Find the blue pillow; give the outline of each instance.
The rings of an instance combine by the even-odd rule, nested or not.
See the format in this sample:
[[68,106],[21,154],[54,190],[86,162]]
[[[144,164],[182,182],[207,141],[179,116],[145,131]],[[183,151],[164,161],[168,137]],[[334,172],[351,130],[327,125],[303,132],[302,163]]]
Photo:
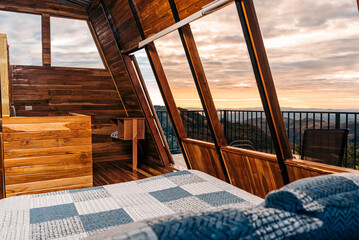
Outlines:
[[303,179],[292,183],[278,190],[268,194],[262,206],[266,208],[273,208],[314,217],[321,220],[323,224],[321,228],[310,233],[313,239],[352,239],[359,238],[359,173],[343,173]]

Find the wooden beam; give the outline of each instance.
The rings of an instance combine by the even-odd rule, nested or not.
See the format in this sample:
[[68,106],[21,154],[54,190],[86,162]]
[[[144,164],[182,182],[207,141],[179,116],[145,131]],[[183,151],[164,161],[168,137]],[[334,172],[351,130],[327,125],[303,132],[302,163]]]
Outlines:
[[218,146],[226,146],[227,144],[217,113],[209,87],[207,80],[201,61],[191,29],[189,25],[185,25],[179,29],[180,34],[183,45],[185,49],[188,61],[190,65],[191,69],[202,104],[205,111],[213,132],[213,139]]
[[2,34],[0,34],[0,73],[1,99],[1,103],[2,117],[9,116],[10,116],[10,109],[9,90],[9,66],[8,59],[9,61],[8,51],[8,47],[6,35]]
[[48,14],[42,14],[42,55],[43,65],[46,66],[51,66],[51,42],[50,23],[50,15]]
[[53,16],[85,20],[89,18],[86,12],[86,8],[84,7],[73,5],[61,3],[60,1],[52,0],[34,0],[30,1],[26,0],[0,0],[0,10],[19,12],[34,14],[41,14],[45,13]]
[[141,85],[143,89],[143,92],[148,102],[149,107],[152,113],[152,115],[156,125],[156,129],[157,129],[160,136],[163,141],[162,141],[165,146],[165,149],[170,163],[173,164],[174,164],[174,162],[170,151],[168,146],[167,141],[163,132],[154,107],[152,102],[148,91],[142,74],[138,63],[136,57],[133,55],[130,56],[135,68]]
[[271,135],[273,143],[276,153],[284,184],[290,183],[286,167],[284,161],[287,159],[292,159],[292,154],[288,138],[286,133],[284,124],[272,76],[270,67],[266,53],[264,44],[254,7],[252,0],[236,0],[236,4],[250,57],[257,84]]
[[[205,113],[216,149],[220,163],[224,172],[226,181],[231,182],[231,181],[228,175],[228,171],[223,158],[220,148],[228,145],[222,128],[217,113],[210,90],[208,84],[207,79],[205,74],[197,47],[189,24],[187,24],[178,29],[182,44],[185,51],[186,55],[197,90]],[[175,22],[179,22],[180,20],[175,1],[173,0],[169,0],[170,5],[171,9]]]
[[188,62],[190,66],[191,70],[196,86],[203,108],[205,112],[216,148],[220,162],[225,173],[226,180],[230,182],[227,172],[226,168],[220,148],[227,145],[227,141],[226,141],[222,127],[218,117],[216,108],[214,104],[205,73],[202,64],[191,29],[189,23],[178,30],[180,35],[183,46],[185,50]]
[[175,103],[173,95],[169,85],[162,65],[157,51],[153,42],[145,46],[146,51],[149,61],[160,91],[164,102],[176,136],[187,166],[190,169],[192,169],[186,153],[183,146],[182,139],[188,138],[185,129],[177,107]]
[[160,134],[157,127],[156,126],[155,122],[154,113],[152,113],[150,108],[150,104],[146,98],[143,88],[137,76],[137,74],[134,68],[130,57],[126,55],[122,55],[123,58],[126,65],[127,70],[134,87],[135,90],[147,121],[149,127],[151,131],[155,142],[164,165],[169,165],[171,161],[166,150],[165,139],[161,139]]

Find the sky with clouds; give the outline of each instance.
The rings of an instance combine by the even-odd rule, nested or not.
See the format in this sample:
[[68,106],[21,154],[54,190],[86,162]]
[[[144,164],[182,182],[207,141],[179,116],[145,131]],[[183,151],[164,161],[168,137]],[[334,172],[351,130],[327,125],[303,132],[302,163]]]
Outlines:
[[[255,5],[280,103],[283,108],[359,109],[359,16],[356,0],[331,1],[321,0],[314,1],[310,0],[254,0]],[[195,21],[191,25],[197,44],[215,103],[218,109],[228,108],[239,109],[261,107],[260,100],[235,6],[233,4],[210,15]],[[85,22],[52,18],[52,65],[62,66],[91,67],[103,67]],[[159,54],[178,106],[200,108],[200,103],[177,31],[155,41]],[[39,16],[11,17],[14,13],[0,12],[0,33],[8,33],[12,60],[18,64],[31,63],[35,65],[41,65],[41,37]],[[154,104],[163,104],[144,51],[139,51],[136,55]]]

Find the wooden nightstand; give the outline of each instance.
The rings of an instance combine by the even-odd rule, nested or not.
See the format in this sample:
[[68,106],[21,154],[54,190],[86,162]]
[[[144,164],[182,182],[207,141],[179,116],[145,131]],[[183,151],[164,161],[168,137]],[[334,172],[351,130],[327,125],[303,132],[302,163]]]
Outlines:
[[137,170],[138,159],[137,158],[138,152],[137,148],[138,144],[138,140],[143,139],[145,139],[145,119],[143,118],[118,118],[113,120],[116,120],[118,133],[118,138],[122,140],[132,140],[132,158],[133,170]]

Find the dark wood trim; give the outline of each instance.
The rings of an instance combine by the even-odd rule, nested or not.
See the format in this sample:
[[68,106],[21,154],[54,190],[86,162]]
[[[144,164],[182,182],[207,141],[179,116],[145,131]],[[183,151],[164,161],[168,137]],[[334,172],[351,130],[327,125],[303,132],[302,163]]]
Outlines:
[[240,148],[230,146],[226,146],[221,148],[222,151],[227,152],[233,153],[246,156],[264,160],[268,161],[277,162],[277,158],[276,155],[272,154],[264,153],[256,151]]
[[216,149],[216,147],[214,143],[212,143],[200,140],[189,138],[185,138],[181,140],[185,143],[195,144],[199,146],[207,148]]
[[160,91],[164,102],[174,130],[176,136],[178,141],[186,163],[187,167],[191,170],[191,166],[188,160],[188,156],[184,150],[182,142],[182,139],[187,138],[186,130],[185,129],[177,107],[171,90],[157,51],[154,43],[149,43],[145,48],[148,58]]
[[331,165],[320,163],[310,161],[306,160],[294,159],[289,159],[284,163],[288,166],[300,167],[308,170],[320,172],[320,173],[325,172],[330,174],[335,173],[348,172],[352,172],[359,173],[359,171],[354,169],[341,167]]
[[288,184],[289,180],[288,173],[284,161],[292,158],[292,154],[288,138],[286,133],[284,124],[272,76],[261,33],[254,7],[252,0],[236,0],[236,4],[247,46],[260,95],[274,146],[276,153],[284,184]]
[[65,4],[55,0],[35,0],[31,1],[25,0],[0,0],[0,10],[19,12],[25,13],[36,14],[48,14],[52,16],[70,18],[76,19],[87,20],[88,16],[85,7],[82,7],[74,5]]
[[43,13],[41,19],[42,17],[42,56],[43,66],[51,66],[51,45],[50,20],[50,16],[51,15]]
[[130,57],[134,65],[138,77],[143,90],[143,92],[148,102],[148,105],[151,111],[151,114],[155,122],[156,128],[157,129],[164,146],[165,146],[165,150],[167,154],[170,163],[174,165],[174,162],[168,145],[160,123],[159,121],[148,91],[142,74],[139,65],[135,56],[131,55]]

